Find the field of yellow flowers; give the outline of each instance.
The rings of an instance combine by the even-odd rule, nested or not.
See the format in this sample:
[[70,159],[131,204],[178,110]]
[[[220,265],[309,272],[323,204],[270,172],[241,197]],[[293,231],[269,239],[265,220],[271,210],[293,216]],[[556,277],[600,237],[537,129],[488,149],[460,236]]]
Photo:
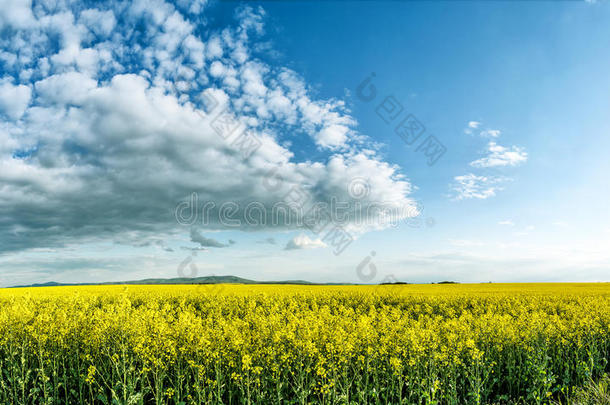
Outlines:
[[97,286],[0,289],[0,404],[307,404],[436,404],[547,403],[551,400],[565,399],[579,386],[610,371],[610,284],[484,284],[476,285],[317,286],[229,285],[173,286]]

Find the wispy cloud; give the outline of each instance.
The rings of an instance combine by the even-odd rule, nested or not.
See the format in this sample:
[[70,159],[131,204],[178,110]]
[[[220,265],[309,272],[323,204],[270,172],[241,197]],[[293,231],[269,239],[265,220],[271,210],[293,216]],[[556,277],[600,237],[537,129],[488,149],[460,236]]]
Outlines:
[[502,190],[500,184],[507,180],[507,178],[495,176],[480,176],[470,173],[470,174],[454,177],[455,182],[451,188],[454,193],[453,197],[457,200],[472,199],[486,199],[495,196],[497,191]]
[[[512,179],[507,177],[482,174],[481,175],[470,173],[468,174],[454,177],[454,183],[451,187],[453,192],[453,198],[457,200],[468,199],[486,199],[495,196],[497,191],[502,190],[501,184]],[[470,167],[481,169],[504,167],[515,167],[527,161],[528,155],[522,147],[515,146],[507,147],[500,145],[494,140],[488,142],[486,150],[487,155],[469,163]],[[469,121],[464,131],[467,134],[474,134],[476,131],[481,137],[488,138],[497,138],[501,136],[501,131],[497,129],[488,129],[480,130],[482,123],[478,121]],[[500,223],[504,225],[509,225],[506,223]]]
[[511,220],[502,220],[504,221],[499,221],[498,224],[504,226],[511,226],[511,227],[515,225],[513,221]]
[[501,134],[501,131],[499,130],[491,129],[487,129],[482,131],[479,133],[482,137],[494,138],[498,138]]
[[527,161],[528,156],[524,149],[516,146],[506,147],[499,145],[496,142],[492,141],[488,143],[488,156],[476,160],[470,163],[470,166],[477,168],[502,167],[505,166],[517,166]]
[[468,134],[472,134],[474,129],[475,130],[478,129],[481,124],[480,122],[476,121],[469,121],[466,128],[464,129],[464,133]]
[[306,235],[300,234],[289,241],[286,246],[284,250],[293,250],[308,249],[323,248],[327,246],[320,238],[315,239],[311,239]]
[[501,135],[501,131],[497,129],[481,129],[482,123],[478,121],[469,121],[465,129],[464,128],[464,133],[470,135],[478,133],[479,136],[489,138],[497,138]]

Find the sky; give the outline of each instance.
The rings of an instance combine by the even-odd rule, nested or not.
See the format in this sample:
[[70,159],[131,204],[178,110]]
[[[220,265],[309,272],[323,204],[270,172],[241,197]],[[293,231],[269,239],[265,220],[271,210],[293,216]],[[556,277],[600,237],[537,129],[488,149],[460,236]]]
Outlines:
[[93,282],[159,278],[233,275],[256,280],[307,280],[315,282],[503,282],[608,281],[610,273],[610,215],[608,211],[610,159],[610,3],[604,1],[536,2],[428,1],[352,2],[122,1],[91,2],[0,0],[0,286],[50,282]]

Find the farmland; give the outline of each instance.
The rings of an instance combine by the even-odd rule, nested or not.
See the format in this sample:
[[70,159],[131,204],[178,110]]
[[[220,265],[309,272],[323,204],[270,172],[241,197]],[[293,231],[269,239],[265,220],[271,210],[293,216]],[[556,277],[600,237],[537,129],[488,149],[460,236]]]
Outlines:
[[510,284],[355,286],[223,285],[90,286],[0,289],[0,404],[61,404],[84,403],[109,404],[264,404],[304,403],[346,404],[441,404],[544,403],[568,398],[579,387],[610,372],[610,284]]

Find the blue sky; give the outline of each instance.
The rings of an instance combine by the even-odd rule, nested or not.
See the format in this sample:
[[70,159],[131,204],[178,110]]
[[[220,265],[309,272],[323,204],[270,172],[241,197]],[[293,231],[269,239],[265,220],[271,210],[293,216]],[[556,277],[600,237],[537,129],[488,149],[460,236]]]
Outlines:
[[[197,275],[235,275],[259,280],[304,279],[315,281],[379,282],[387,278],[413,282],[455,280],[464,282],[543,281],[607,281],[610,267],[609,163],[610,129],[610,4],[606,2],[256,2],[100,3],[61,2],[53,6],[18,1],[7,4],[0,13],[0,165],[0,230],[5,236],[0,244],[0,286],[49,281],[100,281],[179,276],[186,263],[194,263]],[[291,186],[303,189],[315,202],[346,201],[350,215],[379,201],[401,209],[397,227],[373,219],[364,225],[350,218],[339,226],[353,241],[339,253],[326,230],[319,232],[284,224],[244,224],[247,204],[258,202],[266,207],[283,200]],[[214,126],[215,113],[227,110],[258,148],[243,155],[233,142],[242,132],[220,134]],[[210,222],[176,223],[175,208],[188,203],[195,192],[198,204],[215,203]],[[426,129],[410,146],[394,132],[396,125],[411,113]],[[432,166],[418,146],[432,134],[445,151]],[[389,96],[403,109],[387,124],[378,113]],[[358,96],[358,86],[374,72],[375,99],[367,101]],[[238,228],[218,219],[220,205],[234,204],[233,219],[242,219]],[[280,173],[287,189],[266,187],[269,173]]]

